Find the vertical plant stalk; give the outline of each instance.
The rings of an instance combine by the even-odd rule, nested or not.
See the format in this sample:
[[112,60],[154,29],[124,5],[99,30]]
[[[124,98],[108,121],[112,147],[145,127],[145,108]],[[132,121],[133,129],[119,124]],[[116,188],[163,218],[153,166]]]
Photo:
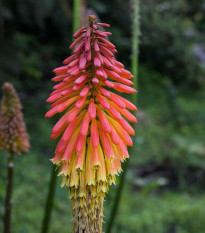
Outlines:
[[8,158],[7,175],[7,184],[6,195],[5,208],[4,225],[4,233],[10,233],[11,231],[10,229],[12,205],[12,200],[13,182],[14,164],[14,155],[12,152],[8,154]]
[[[137,89],[138,87],[138,66],[139,42],[139,35],[140,27],[139,23],[140,5],[140,0],[131,0],[132,5],[133,9],[133,19],[132,30],[133,36],[132,47],[132,51],[131,70],[134,77],[134,88]],[[133,96],[132,94],[132,101],[136,106],[137,102],[137,95],[136,92]]]
[[49,187],[49,189],[47,197],[45,209],[43,221],[42,228],[42,233],[47,233],[49,229],[49,225],[52,211],[53,207],[53,203],[55,192],[56,183],[57,177],[57,170],[53,165],[51,172]]
[[[140,4],[140,0],[131,0],[131,5],[133,10],[132,23],[132,34],[133,32],[132,39],[132,51],[131,70],[134,77],[133,80],[134,86],[133,84],[134,89],[138,90],[138,59],[139,39],[139,16]],[[127,160],[123,165],[123,173],[121,174],[118,188],[116,191],[116,195],[114,201],[113,206],[111,210],[110,216],[107,227],[106,233],[111,233],[113,228],[114,224],[116,218],[123,189],[125,181],[127,171],[129,164],[129,160]],[[137,105],[137,95],[135,92],[132,96],[132,101],[135,106]],[[128,148],[130,155],[132,152],[132,147]],[[133,127],[135,126],[133,123]]]
[[81,16],[81,0],[74,0],[73,3],[73,34],[79,29],[81,20],[80,14]]

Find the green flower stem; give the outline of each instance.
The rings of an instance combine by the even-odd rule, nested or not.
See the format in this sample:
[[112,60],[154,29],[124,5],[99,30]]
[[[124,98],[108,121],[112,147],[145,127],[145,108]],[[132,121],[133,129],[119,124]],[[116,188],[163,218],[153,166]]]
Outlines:
[[[133,85],[136,90],[138,89],[138,65],[139,41],[139,32],[140,28],[139,21],[140,0],[131,0],[133,9],[133,16],[132,31],[133,35],[132,44],[132,51],[131,70],[134,77],[134,81],[133,79],[134,84],[135,85]],[[136,93],[132,95],[132,101],[136,106],[137,104],[137,93]]]
[[[132,42],[132,54],[131,67],[132,73],[134,76],[133,80],[134,84],[134,88],[137,89],[138,87],[138,58],[139,38],[139,14],[140,0],[131,0],[133,10],[132,25],[132,31],[133,35]],[[117,190],[110,216],[110,218],[108,222],[107,229],[106,233],[111,233],[114,225],[115,220],[118,210],[120,201],[122,194],[123,189],[129,164],[129,160],[123,164],[123,172],[120,177],[119,185]],[[137,94],[133,94],[132,97],[132,101],[136,106],[137,104]],[[132,154],[133,149],[129,147],[129,154]],[[132,126],[135,127],[135,125]]]
[[46,203],[44,215],[42,227],[41,233],[47,233],[49,229],[49,225],[52,211],[53,205],[53,203],[55,191],[57,176],[57,171],[55,166],[52,166],[51,174],[50,179],[49,189],[47,198]]
[[5,208],[4,225],[4,233],[10,233],[11,231],[11,220],[12,202],[12,198],[13,182],[14,164],[14,156],[13,152],[12,152],[8,154],[8,164],[7,171],[8,169],[7,179],[7,188],[6,193]]
[[117,190],[116,191],[116,195],[114,201],[113,206],[111,210],[110,216],[107,227],[106,232],[107,233],[111,233],[112,231],[112,227],[113,229],[115,219],[118,211],[118,207],[120,202],[120,199],[122,194],[124,183],[126,177],[126,173],[128,166],[129,160],[127,160],[123,165],[123,171],[120,177],[119,185]]

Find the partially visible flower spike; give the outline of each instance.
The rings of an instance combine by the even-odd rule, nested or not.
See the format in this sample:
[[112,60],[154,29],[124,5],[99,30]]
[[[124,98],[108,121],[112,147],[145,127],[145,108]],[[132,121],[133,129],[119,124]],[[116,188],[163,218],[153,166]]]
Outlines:
[[16,92],[12,84],[7,82],[3,84],[3,97],[1,102],[0,111],[0,149],[6,150],[9,153],[14,153],[19,154],[22,152],[28,152],[30,146],[27,131],[26,133],[26,128],[23,120],[23,116],[21,111],[22,107]]
[[30,146],[28,136],[24,122],[22,112],[21,113],[22,107],[20,101],[14,88],[11,83],[7,82],[3,84],[3,95],[0,107],[0,149],[7,151],[8,157],[8,164],[7,168],[8,172],[7,177],[7,182],[5,204],[4,227],[4,233],[11,232],[10,226],[11,228],[11,221],[12,199],[13,180],[14,166],[14,153],[19,154],[22,152],[29,152],[29,148]]
[[[62,185],[70,189],[70,197],[72,201],[73,211],[74,233],[102,233],[103,211],[103,203],[105,195],[110,185],[115,182],[115,176],[121,172],[121,163],[129,157],[127,146],[132,146],[132,140],[130,136],[135,134],[134,129],[126,120],[136,123],[136,118],[127,109],[135,111],[136,107],[126,99],[112,92],[111,89],[123,93],[134,93],[137,91],[131,87],[133,75],[125,69],[123,65],[115,59],[114,55],[117,51],[114,45],[105,38],[112,33],[99,30],[97,26],[110,27],[110,24],[100,23],[96,23],[95,16],[91,15],[88,17],[89,27],[83,27],[76,32],[73,37],[76,39],[71,45],[69,49],[73,49],[73,55],[64,60],[64,65],[58,68],[54,69],[56,76],[51,80],[59,83],[54,86],[54,90],[46,102],[52,103],[51,108],[47,113],[45,117],[51,117],[59,112],[66,111],[54,127],[52,131],[51,139],[55,139],[62,136],[56,148],[54,157],[51,161],[61,168],[59,174],[63,176]],[[105,90],[108,86],[109,90]]]

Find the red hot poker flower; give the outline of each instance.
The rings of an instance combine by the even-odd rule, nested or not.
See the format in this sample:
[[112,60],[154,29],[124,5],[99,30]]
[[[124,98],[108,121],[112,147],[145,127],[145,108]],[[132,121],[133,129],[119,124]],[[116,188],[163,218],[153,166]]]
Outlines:
[[54,157],[51,161],[61,167],[60,173],[63,177],[62,186],[69,187],[73,205],[74,233],[81,232],[102,232],[103,204],[104,197],[110,184],[115,183],[115,177],[121,170],[121,162],[129,157],[127,146],[132,146],[132,140],[130,136],[135,134],[134,130],[126,120],[136,123],[136,118],[127,109],[136,111],[136,107],[126,99],[110,91],[113,89],[118,92],[125,93],[134,93],[137,91],[132,88],[132,74],[124,68],[123,64],[117,61],[114,56],[117,51],[114,45],[105,38],[112,33],[99,30],[97,26],[110,27],[110,25],[102,23],[95,23],[95,16],[90,15],[88,19],[91,26],[79,29],[73,36],[76,40],[71,44],[70,49],[74,49],[73,55],[64,60],[64,65],[58,68],[54,69],[56,76],[51,80],[59,83],[54,86],[54,90],[50,95],[46,102],[52,103],[51,108],[47,113],[45,117],[51,117],[58,113],[65,112],[52,130],[51,139],[61,138],[56,148]]

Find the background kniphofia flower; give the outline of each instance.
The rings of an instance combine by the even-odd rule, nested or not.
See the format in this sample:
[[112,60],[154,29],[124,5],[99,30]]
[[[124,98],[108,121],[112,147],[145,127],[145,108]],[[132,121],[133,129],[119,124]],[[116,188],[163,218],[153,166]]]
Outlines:
[[24,122],[22,112],[21,113],[22,107],[20,101],[14,88],[12,84],[7,82],[3,84],[3,97],[1,102],[0,113],[0,149],[4,149],[5,150],[9,153],[14,153],[19,154],[22,152],[28,152],[30,146],[28,136]]
[[90,15],[88,19],[91,26],[79,29],[73,36],[76,40],[71,44],[70,49],[74,49],[73,55],[64,60],[64,66],[55,69],[56,76],[51,80],[59,83],[54,86],[54,90],[46,102],[52,103],[51,108],[47,113],[45,117],[51,117],[58,113],[65,111],[64,115],[60,119],[53,128],[52,132],[51,139],[55,139],[61,136],[55,151],[55,155],[52,162],[61,168],[59,174],[63,176],[62,186],[69,187],[73,208],[74,232],[95,232],[102,233],[103,207],[104,196],[110,185],[115,182],[115,176],[121,172],[121,162],[129,157],[127,146],[132,146],[132,140],[130,136],[135,134],[134,130],[126,119],[136,124],[136,119],[127,109],[136,111],[136,107],[126,99],[112,92],[111,89],[123,93],[135,93],[136,91],[130,86],[133,85],[132,78],[132,74],[124,68],[123,64],[115,60],[114,53],[117,52],[114,45],[105,38],[112,33],[99,30],[97,26],[110,27],[110,25],[103,23],[95,23],[95,16]]

